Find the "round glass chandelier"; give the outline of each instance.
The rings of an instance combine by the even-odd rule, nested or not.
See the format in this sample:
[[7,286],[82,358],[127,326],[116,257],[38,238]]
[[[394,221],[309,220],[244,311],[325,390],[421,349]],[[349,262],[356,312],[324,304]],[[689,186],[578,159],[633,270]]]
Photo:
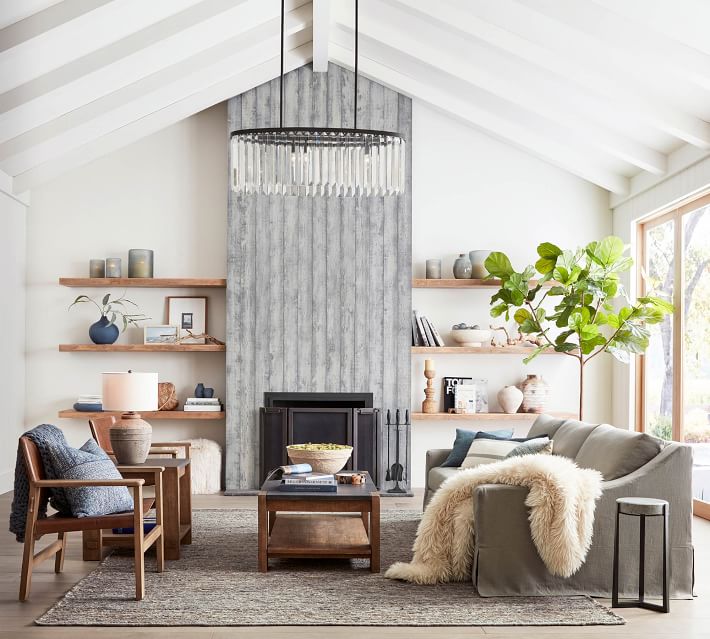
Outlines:
[[284,0],[281,1],[280,123],[278,127],[236,130],[231,133],[231,154],[230,181],[234,192],[245,194],[360,197],[397,195],[405,189],[405,141],[397,132],[357,129],[358,57],[358,0],[355,0],[355,52],[354,117],[353,128],[283,127],[284,86]]

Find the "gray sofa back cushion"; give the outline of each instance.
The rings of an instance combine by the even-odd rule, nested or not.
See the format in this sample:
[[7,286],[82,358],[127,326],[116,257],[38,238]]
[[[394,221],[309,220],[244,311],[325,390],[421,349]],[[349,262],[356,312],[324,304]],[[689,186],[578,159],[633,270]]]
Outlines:
[[598,424],[591,424],[574,420],[567,420],[557,429],[552,438],[554,443],[553,450],[553,455],[561,455],[572,459],[576,458],[580,450],[592,433],[598,428]]
[[[604,480],[609,481],[630,474],[650,461],[661,451],[661,442],[644,433],[638,433],[620,429],[607,424],[603,424],[596,427],[591,434],[587,437],[576,456],[576,462],[580,467],[595,469],[602,473]],[[554,450],[557,454],[557,442],[555,438]]]
[[529,431],[527,437],[534,438],[546,435],[552,439],[557,430],[566,420],[564,419],[556,418],[549,415],[541,414],[536,419]]

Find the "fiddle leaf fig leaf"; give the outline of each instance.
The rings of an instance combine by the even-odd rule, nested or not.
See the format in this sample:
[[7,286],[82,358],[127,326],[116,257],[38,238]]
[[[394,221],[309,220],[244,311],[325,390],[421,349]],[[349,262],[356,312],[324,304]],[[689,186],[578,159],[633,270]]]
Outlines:
[[512,265],[508,257],[503,252],[492,252],[485,260],[484,265],[488,272],[494,277],[504,280],[508,279],[514,272]]
[[508,304],[502,303],[491,308],[490,313],[491,317],[498,317],[508,310]]
[[538,245],[537,250],[538,255],[543,258],[547,258],[555,260],[559,256],[563,254],[563,252],[560,248],[553,244],[548,242],[545,242]]
[[527,364],[543,352],[549,347],[549,343],[541,346],[536,347],[530,355],[526,356],[523,360],[524,363]]
[[523,308],[519,308],[514,314],[514,319],[520,326],[527,320],[531,320],[533,319],[532,315],[529,310]]

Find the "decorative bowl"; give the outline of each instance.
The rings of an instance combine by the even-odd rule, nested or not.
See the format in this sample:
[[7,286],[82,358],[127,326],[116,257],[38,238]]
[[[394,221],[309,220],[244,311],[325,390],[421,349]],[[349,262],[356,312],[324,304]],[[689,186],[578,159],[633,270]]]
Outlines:
[[296,464],[303,463],[310,464],[314,472],[326,473],[333,474],[339,472],[347,463],[352,453],[353,447],[338,445],[338,448],[317,448],[317,446],[335,446],[331,444],[301,444],[295,445],[287,446],[287,454],[292,463]]
[[491,339],[492,333],[490,329],[479,329],[468,328],[464,329],[453,329],[450,333],[459,346],[468,347],[480,347],[489,344]]

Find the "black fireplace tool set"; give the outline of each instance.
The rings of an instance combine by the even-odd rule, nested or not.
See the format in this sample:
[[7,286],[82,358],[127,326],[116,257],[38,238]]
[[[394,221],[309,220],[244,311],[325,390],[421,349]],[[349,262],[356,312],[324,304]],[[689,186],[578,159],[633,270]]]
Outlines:
[[[400,452],[401,430],[404,429],[405,441],[404,449],[406,462],[406,452],[409,446],[409,429],[410,423],[409,414],[409,410],[405,411],[403,423],[401,420],[400,409],[396,409],[395,414],[395,423],[392,423],[391,412],[388,408],[387,413],[387,466],[385,480],[387,482],[395,481],[395,486],[387,491],[387,493],[396,494],[407,494],[407,489],[400,486],[400,482],[407,482],[407,476],[405,467],[401,462]],[[391,430],[394,425],[396,439],[395,450],[395,458],[394,463],[390,464],[391,459],[390,454],[390,444]]]

